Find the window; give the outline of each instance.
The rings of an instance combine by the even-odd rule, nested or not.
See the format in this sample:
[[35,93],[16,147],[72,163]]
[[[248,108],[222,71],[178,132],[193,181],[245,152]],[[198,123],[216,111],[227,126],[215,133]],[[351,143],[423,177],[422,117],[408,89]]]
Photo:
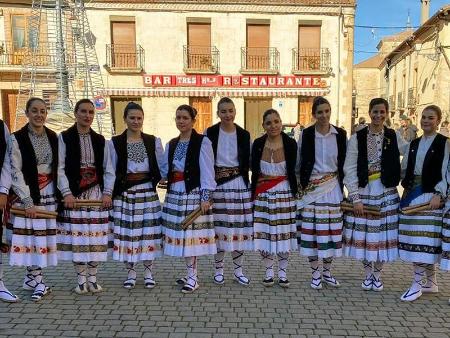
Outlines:
[[113,21],[111,24],[111,57],[112,55],[111,66],[113,68],[137,68],[137,53],[135,25],[135,21],[117,22]]
[[269,47],[270,25],[266,24],[247,24],[247,53],[246,68],[250,70],[266,70],[270,69],[269,56]]
[[187,65],[188,69],[203,70],[210,70],[212,66],[211,39],[211,25],[208,23],[188,23],[187,36],[188,43],[187,58]]
[[26,44],[26,23],[25,16],[23,15],[14,15],[11,17],[12,33],[12,37],[13,47],[14,49],[18,49],[25,48]]
[[299,25],[298,38],[298,69],[301,71],[305,71],[320,70],[321,66],[321,25]]

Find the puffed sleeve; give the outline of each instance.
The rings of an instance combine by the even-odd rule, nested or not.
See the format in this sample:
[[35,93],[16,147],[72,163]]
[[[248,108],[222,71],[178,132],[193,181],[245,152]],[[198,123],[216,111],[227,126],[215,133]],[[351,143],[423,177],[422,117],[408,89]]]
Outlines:
[[106,141],[108,145],[110,157],[111,159],[111,164],[114,169],[117,168],[117,163],[118,159],[117,154],[115,149],[114,144],[112,140],[107,140],[109,141]]
[[[3,194],[8,195],[10,187],[11,187],[11,168],[10,157],[8,149],[6,149],[4,159],[3,166],[1,170],[0,183],[0,193]],[[4,125],[4,137],[6,142],[6,146],[8,145],[10,137],[10,134],[8,129],[6,125]]]
[[169,155],[169,143],[167,143],[165,147],[164,153],[161,159],[161,162],[158,162],[162,179],[167,180],[168,178],[168,171],[169,165],[168,161]]
[[438,193],[443,197],[445,197],[447,193],[447,189],[448,185],[447,180],[447,170],[449,158],[450,146],[450,140],[447,139],[445,147],[444,158],[442,164],[441,173],[442,177],[441,181],[438,182],[434,188],[434,190]]
[[165,161],[164,160],[164,155],[165,155],[163,146],[160,138],[156,137],[155,140],[155,154],[158,165],[161,175],[162,177],[162,166]]
[[11,161],[11,179],[12,177],[11,187],[16,194],[20,199],[26,209],[33,207],[34,205],[33,201],[31,197],[30,190],[28,186],[25,182],[22,171],[22,165],[23,165],[21,153],[16,139],[14,135],[12,135],[9,140],[8,146],[8,150]]
[[396,136],[398,148],[401,156],[404,156],[407,151],[409,151],[409,142],[406,141],[401,135],[399,131],[396,131]]
[[58,137],[58,173],[57,186],[61,193],[64,197],[72,193],[70,189],[69,182],[67,177],[65,174],[65,168],[66,150],[66,146],[61,133]]
[[359,191],[359,183],[357,175],[357,168],[358,148],[356,134],[351,136],[351,137],[348,143],[345,162],[344,165],[344,179],[343,181],[349,193],[348,197],[351,201],[356,202],[360,202]]
[[200,157],[199,161],[200,167],[200,183],[201,197],[201,201],[209,201],[211,197],[211,193],[216,189],[216,185],[214,167],[214,155],[211,141],[207,137],[203,137],[200,153]]
[[113,191],[115,180],[115,167],[113,167],[110,153],[109,142],[105,142],[104,155],[103,162],[104,176],[103,174],[104,185],[103,194],[111,196]]

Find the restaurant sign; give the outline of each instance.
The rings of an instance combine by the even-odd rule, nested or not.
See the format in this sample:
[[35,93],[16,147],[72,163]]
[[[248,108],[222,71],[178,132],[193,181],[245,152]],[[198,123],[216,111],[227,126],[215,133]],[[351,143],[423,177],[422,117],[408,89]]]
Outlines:
[[319,76],[262,76],[256,75],[252,76],[242,75],[235,76],[229,75],[159,75],[143,74],[144,87],[217,87],[240,88],[246,87],[255,88],[322,88],[327,87],[327,81]]

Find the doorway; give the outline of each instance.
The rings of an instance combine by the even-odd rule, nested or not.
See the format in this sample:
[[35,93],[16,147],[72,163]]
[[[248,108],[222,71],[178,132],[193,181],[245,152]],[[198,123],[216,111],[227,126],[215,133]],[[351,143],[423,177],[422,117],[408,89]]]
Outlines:
[[272,108],[272,99],[270,98],[268,99],[246,98],[244,102],[245,120],[245,128],[250,134],[252,140],[261,136],[264,132],[262,125],[262,121],[263,113],[268,109]]

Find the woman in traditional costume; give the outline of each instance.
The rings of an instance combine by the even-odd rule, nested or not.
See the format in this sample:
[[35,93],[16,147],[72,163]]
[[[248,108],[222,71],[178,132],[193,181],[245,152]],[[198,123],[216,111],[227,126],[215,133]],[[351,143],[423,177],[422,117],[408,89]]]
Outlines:
[[153,259],[162,256],[160,216],[161,208],[156,189],[157,185],[161,178],[158,162],[162,164],[164,151],[160,139],[142,132],[144,113],[142,108],[138,103],[130,102],[125,108],[123,118],[128,128],[121,135],[115,136],[109,142],[113,168],[115,168],[116,176],[113,195],[113,231],[114,235],[113,252],[113,259],[124,262],[128,271],[128,276],[122,286],[129,289],[134,288],[136,281],[136,263],[143,262],[144,268],[144,283],[146,288],[153,288],[156,284],[152,274]]
[[273,268],[275,255],[278,257],[278,284],[282,287],[289,287],[290,282],[287,277],[287,272],[289,253],[297,250],[296,229],[296,207],[297,181],[295,173],[297,146],[296,141],[282,132],[282,123],[279,113],[273,109],[269,109],[263,115],[263,127],[266,134],[255,140],[252,147],[252,190],[254,201],[254,248],[261,254],[266,271],[263,286],[274,286],[274,273]]
[[[343,170],[346,153],[346,146],[347,140],[345,130],[330,124],[331,108],[329,101],[322,97],[316,97],[313,103],[312,114],[316,121],[314,125],[304,129],[298,143],[297,172],[299,176],[299,181],[302,189],[298,207],[301,214],[301,222],[298,226],[299,236],[300,253],[308,258],[312,270],[311,289],[322,289],[322,280],[329,285],[338,287],[339,283],[330,272],[333,258],[342,256],[342,236],[343,218],[340,204],[343,198]],[[319,259],[323,260],[323,276],[320,270]]]
[[422,136],[413,140],[409,145],[408,150],[402,161],[402,171],[404,175],[401,185],[405,188],[401,203],[401,208],[411,208],[415,206],[423,206],[425,210],[419,210],[412,213],[405,210],[400,214],[399,225],[399,257],[404,261],[413,263],[414,267],[413,281],[411,285],[401,297],[401,301],[413,301],[417,299],[424,293],[438,293],[435,264],[440,262],[442,250],[442,223],[444,202],[447,194],[447,170],[449,159],[449,143],[447,138],[437,132],[442,116],[441,108],[431,104],[423,110],[421,120]]
[[218,101],[217,113],[221,121],[213,126],[207,129],[206,133],[212,144],[215,160],[215,178],[218,185],[213,195],[213,214],[218,252],[215,256],[215,266],[214,283],[219,284],[224,284],[224,260],[225,252],[231,252],[234,268],[234,280],[243,285],[249,285],[250,281],[243,272],[242,265],[244,251],[253,250],[253,225],[252,221],[253,215],[248,173],[250,157],[250,133],[234,123],[236,111],[233,101],[226,96]]
[[[187,275],[175,281],[179,285],[183,285],[182,293],[193,293],[199,286],[197,272],[197,256],[217,254],[215,238],[214,223],[211,207],[212,194],[217,186],[214,177],[214,155],[211,142],[206,136],[198,134],[193,128],[197,112],[190,106],[182,105],[176,109],[176,125],[181,134],[166,145],[164,157],[164,164],[161,171],[163,178],[167,178],[167,192],[162,213],[162,220],[164,239],[164,254],[171,256],[184,257],[186,263]],[[195,211],[199,212],[197,216],[188,223],[184,221]]]
[[58,252],[60,259],[73,261],[78,278],[78,283],[74,291],[79,294],[102,292],[102,287],[97,281],[97,272],[99,263],[107,260],[109,229],[109,210],[112,204],[112,195],[115,177],[108,146],[104,137],[91,129],[95,114],[95,107],[89,99],[82,99],[75,104],[75,124],[59,135],[59,149],[58,186],[64,198],[64,209],[61,214],[58,232]]
[[[388,102],[382,98],[376,98],[371,100],[369,107],[370,124],[355,133],[349,140],[344,167],[344,183],[349,193],[348,198],[353,204],[353,213],[345,214],[343,239],[345,255],[362,261],[365,269],[365,278],[361,285],[363,290],[382,291],[384,286],[381,277],[383,267],[385,263],[395,261],[398,257],[398,216],[399,196],[396,188],[400,180],[400,152],[404,142],[394,130],[383,126],[389,110]],[[375,216],[364,211],[365,206],[379,208],[380,216]]]
[[[45,126],[47,115],[46,103],[41,98],[32,98],[27,102],[25,110],[28,122],[23,128],[11,135],[9,146],[9,156],[11,160],[12,193],[10,197],[10,203],[13,208],[24,209],[24,215],[11,213],[9,227],[12,231],[10,261],[10,265],[27,266],[27,271],[23,285],[24,289],[33,291],[31,298],[34,301],[39,301],[52,290],[43,281],[42,269],[51,266],[57,266],[57,225],[56,221],[58,145],[57,135]],[[54,212],[55,215],[47,218],[38,215],[43,212]]]

